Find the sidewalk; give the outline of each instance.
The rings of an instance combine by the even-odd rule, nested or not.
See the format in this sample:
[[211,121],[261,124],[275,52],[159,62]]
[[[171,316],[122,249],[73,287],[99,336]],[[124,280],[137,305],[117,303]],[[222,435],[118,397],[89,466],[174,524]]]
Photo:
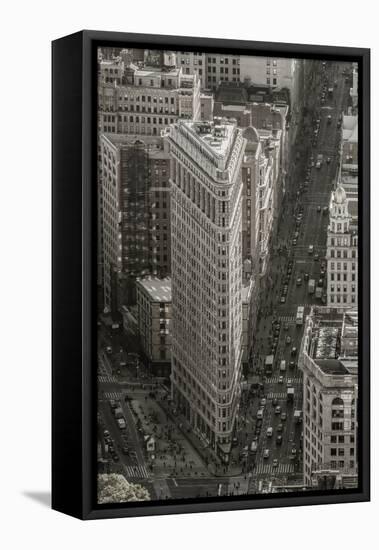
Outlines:
[[170,422],[171,418],[169,418],[165,411],[156,400],[151,398],[147,394],[132,397],[131,404],[139,431],[142,444],[145,447],[143,440],[144,436],[154,436],[155,442],[155,451],[149,454],[145,451],[147,464],[154,478],[163,478],[179,476],[184,477],[191,477],[208,476],[208,471],[206,466],[200,456],[195,452],[190,444],[179,429],[174,421]]
[[242,467],[239,465],[234,465],[224,466],[214,452],[208,446],[206,442],[202,442],[193,431],[187,420],[183,416],[179,414],[174,415],[167,403],[160,401],[158,404],[178,427],[178,428],[199,456],[203,461],[204,465],[207,469],[207,472],[216,477],[232,477],[242,475]]

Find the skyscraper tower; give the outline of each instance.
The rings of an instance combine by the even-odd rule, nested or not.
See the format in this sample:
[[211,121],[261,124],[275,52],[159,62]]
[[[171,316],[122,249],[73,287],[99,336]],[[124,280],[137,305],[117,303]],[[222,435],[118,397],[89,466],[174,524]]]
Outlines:
[[328,281],[327,296],[327,305],[333,307],[356,307],[358,298],[358,238],[356,222],[353,223],[351,214],[349,212],[349,202],[343,187],[339,184],[336,189],[332,194],[330,206],[330,221],[327,234],[327,277]]
[[171,126],[167,138],[170,145],[171,223],[172,327],[172,380],[173,398],[195,432],[206,440],[224,462],[228,461],[240,395],[242,315],[242,188],[241,170],[246,142],[236,124],[215,118],[213,122],[179,122]]

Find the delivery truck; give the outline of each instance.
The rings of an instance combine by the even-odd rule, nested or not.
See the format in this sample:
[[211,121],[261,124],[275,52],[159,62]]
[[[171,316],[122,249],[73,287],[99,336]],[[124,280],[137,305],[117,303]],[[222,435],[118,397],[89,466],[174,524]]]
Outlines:
[[123,416],[123,412],[121,407],[116,407],[118,408],[114,409],[114,415],[116,419],[122,418]]
[[289,402],[293,402],[294,398],[294,395],[295,391],[293,387],[288,387],[287,390],[287,401]]
[[310,279],[308,283],[308,292],[309,294],[313,294],[315,291],[315,281],[314,279]]

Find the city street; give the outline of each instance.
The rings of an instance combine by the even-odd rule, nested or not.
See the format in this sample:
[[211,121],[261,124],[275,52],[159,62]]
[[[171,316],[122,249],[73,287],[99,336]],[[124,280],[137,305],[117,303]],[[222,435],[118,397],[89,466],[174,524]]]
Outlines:
[[[252,374],[259,374],[263,389],[249,400],[249,413],[247,417],[251,431],[245,441],[250,450],[257,422],[256,416],[262,398],[266,400],[262,424],[260,428],[257,451],[252,460],[254,477],[270,479],[274,484],[299,483],[302,476],[302,425],[294,420],[294,410],[302,410],[302,375],[296,366],[302,334],[301,326],[296,324],[296,314],[298,306],[304,306],[306,314],[313,303],[322,305],[322,300],[308,293],[308,280],[319,281],[326,250],[326,231],[329,217],[327,210],[338,170],[339,118],[347,103],[348,89],[341,73],[341,65],[329,63],[325,69],[325,82],[337,82],[332,95],[321,106],[320,99],[323,81],[319,82],[315,92],[318,98],[316,110],[319,114],[314,117],[314,128],[307,128],[308,136],[319,125],[317,140],[312,137],[312,147],[297,147],[301,154],[290,172],[289,194],[285,199],[276,237],[272,244],[273,252],[266,281],[266,293],[261,303],[261,316],[258,323],[256,340],[258,352],[253,359],[255,365]],[[273,373],[268,375],[264,371],[265,356],[274,354]],[[287,401],[287,386],[295,388],[293,401]],[[287,415],[283,421],[280,414],[275,414],[276,405]],[[321,167],[316,167],[318,155],[323,155]],[[279,370],[282,359],[286,366],[283,372]],[[267,428],[272,428],[272,435],[267,435]],[[277,435],[283,437],[278,445]]]

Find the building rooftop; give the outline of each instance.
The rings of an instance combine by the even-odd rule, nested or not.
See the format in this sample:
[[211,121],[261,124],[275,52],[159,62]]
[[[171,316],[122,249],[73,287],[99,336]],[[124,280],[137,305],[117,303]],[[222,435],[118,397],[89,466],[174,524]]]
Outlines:
[[159,302],[171,302],[171,278],[168,277],[161,279],[157,277],[148,277],[137,280],[139,285],[142,286],[149,295],[152,301]]
[[344,375],[349,374],[349,372],[341,361],[337,359],[322,359],[320,360],[315,360],[315,362],[320,368],[324,374],[335,375]]
[[341,333],[341,352],[344,357],[353,357],[357,356],[358,352],[358,334],[359,330],[358,317],[358,313],[357,309],[353,309],[355,310],[346,311],[344,315]]
[[321,360],[337,359],[340,353],[340,338],[343,319],[343,310],[339,310],[335,308],[319,307],[313,307],[311,311],[310,317],[312,321],[311,332],[311,337],[309,340],[308,354],[316,361]]
[[227,104],[223,104],[222,109],[223,107],[223,110],[239,112],[244,112],[248,113],[250,112],[246,107],[245,105],[239,105]]
[[307,353],[324,372],[330,374],[344,374],[346,370],[357,369],[357,362],[356,358],[358,350],[358,312],[356,308],[350,310],[322,307],[312,309],[310,317],[312,321],[310,337],[308,343],[308,348]]
[[164,146],[163,137],[159,136],[152,136],[137,134],[125,134],[106,133],[101,134],[115,146],[126,145],[144,145],[149,147],[149,152],[159,152],[164,150]]
[[[310,314],[307,318],[304,336],[303,361],[302,368],[307,369],[326,387],[347,387],[357,383],[358,363],[357,354],[351,353],[350,342],[355,340],[348,337],[349,330],[358,323],[358,316],[356,310],[346,310],[342,308],[330,308],[325,306],[319,307],[313,306]],[[343,338],[344,325],[346,325],[346,339]]]
[[170,69],[158,67],[153,66],[147,67],[139,68],[135,71],[135,77],[157,76],[157,74],[163,74],[166,76],[178,76],[180,72],[180,68],[168,68]]
[[238,83],[222,83],[218,88],[215,95],[215,101],[223,103],[233,104],[246,105],[248,98],[248,94],[246,88],[242,84]]
[[236,125],[224,119],[215,117],[213,122],[204,121],[200,122],[193,121],[185,122],[184,124],[193,131],[202,142],[207,145],[207,148],[212,151],[216,157],[226,157],[230,149],[232,143]]

